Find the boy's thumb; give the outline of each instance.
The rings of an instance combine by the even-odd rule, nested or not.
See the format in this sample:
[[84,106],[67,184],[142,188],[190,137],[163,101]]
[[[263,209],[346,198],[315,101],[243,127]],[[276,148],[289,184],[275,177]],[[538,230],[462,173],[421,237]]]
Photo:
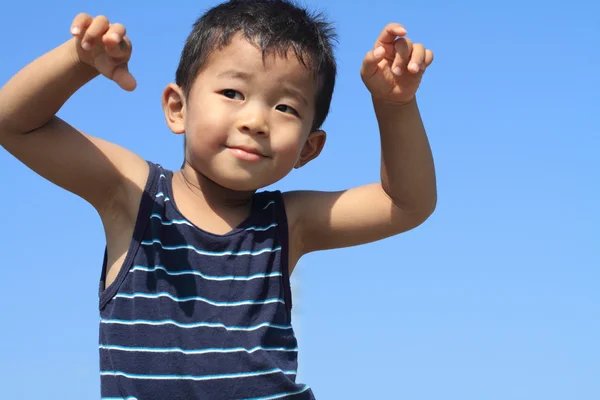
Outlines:
[[132,91],[136,89],[137,84],[135,79],[129,71],[127,64],[119,65],[115,70],[113,74],[112,80],[116,82],[121,88],[127,91]]

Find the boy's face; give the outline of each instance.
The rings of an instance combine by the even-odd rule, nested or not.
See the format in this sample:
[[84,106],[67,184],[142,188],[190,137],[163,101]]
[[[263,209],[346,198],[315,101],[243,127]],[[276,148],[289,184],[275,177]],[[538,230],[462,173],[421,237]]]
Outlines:
[[186,160],[194,169],[221,186],[234,190],[253,190],[270,185],[284,177],[296,166],[301,166],[318,155],[325,141],[324,132],[310,132],[314,117],[317,85],[309,70],[300,63],[292,51],[286,59],[269,52],[264,58],[261,51],[237,34],[228,46],[214,52],[194,82],[187,101],[182,99],[179,127],[186,135]]

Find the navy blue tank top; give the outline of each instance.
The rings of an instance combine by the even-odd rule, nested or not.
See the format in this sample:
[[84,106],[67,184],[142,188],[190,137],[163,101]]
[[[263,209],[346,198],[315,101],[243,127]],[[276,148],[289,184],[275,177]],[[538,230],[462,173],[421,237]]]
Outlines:
[[182,399],[315,399],[309,386],[296,383],[298,343],[291,325],[291,298],[288,265],[288,228],[283,200],[280,192],[261,192],[254,195],[252,209],[248,218],[227,235],[215,235],[202,230],[187,220],[178,210],[172,195],[172,172],[150,162],[150,173],[142,198],[132,240],[123,266],[113,284],[103,290],[106,271],[105,258],[100,288],[100,352],[101,394],[103,399],[171,400]]

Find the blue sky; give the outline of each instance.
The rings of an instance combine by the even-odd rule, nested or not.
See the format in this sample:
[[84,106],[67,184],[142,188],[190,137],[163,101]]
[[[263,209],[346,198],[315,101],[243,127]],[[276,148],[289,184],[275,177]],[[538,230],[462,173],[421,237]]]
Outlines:
[[[600,107],[599,4],[581,1],[422,1],[418,2],[311,0],[304,3],[319,8],[335,21],[341,38],[337,53],[341,73],[327,124],[328,143],[321,157],[276,185],[280,190],[301,189],[337,190],[378,180],[379,140],[369,96],[358,75],[362,59],[386,22],[395,21],[405,24],[411,38],[433,49],[437,58],[424,78],[418,97],[434,153],[438,175],[439,205],[433,217],[414,231],[370,245],[313,254],[302,259],[293,276],[296,327],[300,346],[300,380],[311,385],[318,399],[565,400],[600,399],[600,251],[598,229],[600,222],[600,124],[596,115]],[[0,332],[0,377],[2,398],[98,399],[98,284],[104,244],[103,230],[94,210],[82,200],[46,182],[0,150],[4,205],[0,233],[2,328]],[[59,115],[84,131],[118,143],[174,170],[182,162],[182,141],[166,128],[160,105],[161,91],[173,78],[182,44],[194,19],[215,2],[203,0],[155,3],[108,0],[100,2],[62,1],[56,4],[36,0],[6,3],[0,15],[0,84],[4,83],[26,63],[69,38],[70,21],[79,11],[104,15],[126,25],[135,47],[131,68],[139,83],[134,93],[124,93],[111,82],[98,78],[76,94]]]

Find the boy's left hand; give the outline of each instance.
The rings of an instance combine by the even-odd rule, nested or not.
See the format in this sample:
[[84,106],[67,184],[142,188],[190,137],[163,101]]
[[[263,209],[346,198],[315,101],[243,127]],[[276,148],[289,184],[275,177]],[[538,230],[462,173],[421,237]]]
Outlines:
[[368,52],[364,59],[361,71],[363,81],[370,92],[374,100],[397,104],[405,104],[412,101],[420,84],[423,74],[433,60],[433,54],[431,50],[427,49],[421,44],[413,44],[411,40],[405,36],[407,32],[401,24],[391,23],[384,28],[376,42],[373,49]]

